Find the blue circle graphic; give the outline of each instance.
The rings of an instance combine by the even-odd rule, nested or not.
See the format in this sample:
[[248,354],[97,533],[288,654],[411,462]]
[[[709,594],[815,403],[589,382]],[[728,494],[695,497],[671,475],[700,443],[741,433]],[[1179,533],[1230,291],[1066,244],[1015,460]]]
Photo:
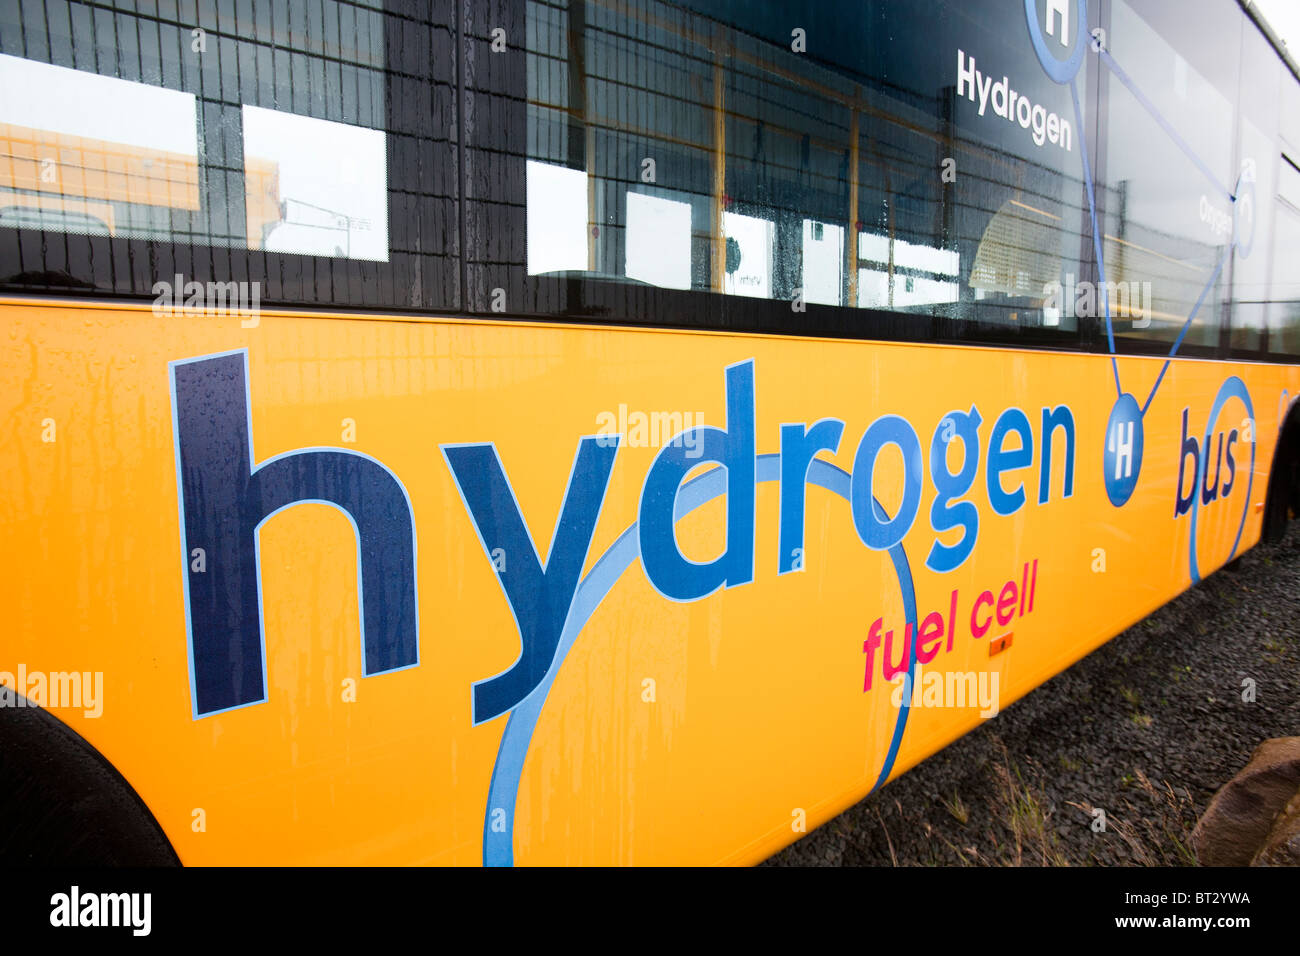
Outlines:
[[[482,856],[484,866],[512,866],[514,862],[513,834],[516,798],[531,740],[554,679],[588,620],[623,573],[640,558],[636,523],[622,533],[579,583],[553,661],[543,681],[512,710],[503,733],[491,779],[484,818]],[[725,470],[717,467],[682,484],[674,510],[674,522],[725,493]],[[906,554],[901,542],[888,549],[900,590],[906,622],[916,634],[918,620],[914,582]],[[808,484],[818,486],[847,501],[851,498],[851,474],[828,462],[814,457],[808,471]],[[910,695],[900,706],[886,754],[872,788],[872,793],[885,783],[892,772],[908,721]],[[775,482],[780,480],[780,454],[768,453],[757,456],[757,483]],[[912,644],[906,680],[911,682],[917,666],[916,642]],[[877,519],[883,522],[890,518],[881,505],[873,499]]]
[[[1057,59],[1049,50],[1039,21],[1035,0],[1024,0],[1026,17],[1030,38],[1037,57],[1047,75],[1058,84],[1065,84],[1072,81],[1081,67],[1090,38],[1087,27],[1087,0],[1073,0],[1075,9],[1075,30],[1074,43],[1069,58],[1065,60]],[[1062,30],[1066,29],[1066,25],[1062,23]]]
[[[1197,528],[1201,497],[1209,455],[1208,451],[1214,426],[1227,400],[1235,396],[1243,402],[1250,420],[1255,420],[1252,401],[1245,383],[1238,376],[1230,376],[1224,382],[1215,398],[1207,423],[1198,463],[1196,483],[1193,493],[1191,529],[1189,540],[1189,570],[1193,583],[1199,583],[1201,579],[1197,556]],[[1227,560],[1231,560],[1236,554],[1250,505],[1255,465],[1256,442],[1252,440],[1249,444],[1251,451],[1251,463],[1247,472],[1248,482],[1241,518],[1234,542]]]
[[1108,498],[1114,507],[1122,507],[1133,494],[1140,474],[1144,443],[1142,411],[1135,397],[1129,393],[1124,393],[1113,406],[1106,428],[1103,446],[1103,474]]

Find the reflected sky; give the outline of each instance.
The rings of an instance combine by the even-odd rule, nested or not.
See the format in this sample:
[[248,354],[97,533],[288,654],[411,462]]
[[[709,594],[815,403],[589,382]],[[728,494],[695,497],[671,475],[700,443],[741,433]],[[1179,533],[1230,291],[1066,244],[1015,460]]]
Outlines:
[[197,156],[196,98],[191,94],[0,54],[0,122],[51,132],[129,145],[152,150]]
[[[218,244],[239,242],[240,237],[194,229],[183,215],[202,212],[201,135],[196,97],[190,93],[0,54],[0,223],[54,231],[167,239],[181,234]],[[383,131],[247,105],[241,107],[247,246],[277,252],[388,261],[386,140]],[[239,197],[217,192],[226,207],[214,222],[237,221]]]
[[265,229],[262,248],[272,251],[388,261],[387,223],[386,150],[384,132],[350,125],[251,106],[242,107],[245,169],[252,170],[256,159],[272,164],[277,168],[281,218]]

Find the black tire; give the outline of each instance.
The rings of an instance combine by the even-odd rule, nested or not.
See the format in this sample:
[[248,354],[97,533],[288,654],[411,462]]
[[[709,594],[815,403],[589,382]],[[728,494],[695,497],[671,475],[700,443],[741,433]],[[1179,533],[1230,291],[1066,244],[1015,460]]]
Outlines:
[[1262,536],[1265,543],[1276,544],[1284,538],[1293,510],[1300,506],[1300,408],[1287,417],[1275,451],[1266,500]]

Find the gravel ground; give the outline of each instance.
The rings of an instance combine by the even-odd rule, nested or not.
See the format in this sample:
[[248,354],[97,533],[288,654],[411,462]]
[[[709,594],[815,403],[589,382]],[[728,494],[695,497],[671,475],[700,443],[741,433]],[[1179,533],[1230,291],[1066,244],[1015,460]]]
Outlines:
[[[1221,570],[958,741],[774,857],[763,865],[1191,865],[1190,832],[1216,790],[1245,765],[1257,744],[1270,737],[1300,735],[1300,521],[1294,521],[1283,543],[1251,549],[1233,570]],[[1244,678],[1256,681],[1256,701],[1242,701]],[[1096,833],[1094,808],[1105,810],[1105,830]]]

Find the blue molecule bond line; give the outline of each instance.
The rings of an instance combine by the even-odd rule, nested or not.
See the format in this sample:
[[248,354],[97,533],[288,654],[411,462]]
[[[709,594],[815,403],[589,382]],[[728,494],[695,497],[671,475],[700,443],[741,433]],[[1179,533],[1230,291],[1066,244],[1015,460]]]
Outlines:
[[1225,198],[1235,199],[1233,191],[1223,184],[1209,167],[1161,114],[1150,100],[1104,48],[1099,53],[1100,58],[1112,71],[1118,80],[1126,86],[1140,103],[1161,127]]
[[[531,740],[551,688],[563,664],[592,615],[621,576],[640,558],[638,526],[635,522],[622,533],[580,581],[566,619],[555,656],[542,682],[510,712],[492,775],[484,821],[482,856],[484,866],[512,866],[514,821],[518,790]],[[678,521],[705,504],[726,495],[725,469],[717,467],[681,485],[672,520]],[[870,792],[887,782],[898,754],[906,726],[917,662],[917,645],[914,640],[911,647],[902,700],[888,750]],[[899,583],[905,621],[917,632],[917,606],[914,583],[906,554],[901,543],[887,549]],[[851,496],[851,474],[824,459],[812,459],[806,481],[848,501]],[[780,481],[780,453],[758,455],[756,484]],[[875,498],[872,505],[878,518],[888,520],[888,514]]]
[[1089,161],[1085,127],[1079,100],[1076,81],[1072,76],[1069,83],[1080,143],[1080,149],[1090,214],[1096,259],[1099,273],[1106,324],[1108,344],[1118,397],[1123,396],[1123,391],[1119,377],[1108,292],[1106,285],[1104,259],[1095,200],[1094,186]]
[[[1058,59],[1050,51],[1038,20],[1035,0],[1023,0],[1029,37],[1043,70],[1056,84],[1069,85],[1081,148],[1081,162],[1089,209],[1098,274],[1102,287],[1100,297],[1105,309],[1108,348],[1119,396],[1107,422],[1103,452],[1103,475],[1109,500],[1117,508],[1126,504],[1135,490],[1141,467],[1144,419],[1196,316],[1221,276],[1229,256],[1236,250],[1248,257],[1254,241],[1254,175],[1243,166],[1232,190],[1227,187],[1104,47],[1104,39],[1087,29],[1087,0],[1075,0],[1076,42],[1067,61]],[[1232,236],[1217,254],[1215,265],[1170,348],[1145,403],[1139,406],[1135,397],[1123,391],[1119,375],[1113,325],[1092,172],[1090,167],[1085,124],[1076,79],[1090,45],[1101,61],[1203,175],[1218,195],[1226,197],[1232,204]],[[1239,378],[1232,376],[1224,383],[1212,409],[1204,440],[1208,448],[1211,428],[1227,399],[1241,399],[1251,419],[1255,418],[1249,392]],[[1196,555],[1197,507],[1201,498],[1195,494],[1191,524],[1189,568],[1193,582],[1201,580]],[[1245,510],[1230,554],[1236,553],[1245,519]],[[1255,443],[1251,443],[1253,481]],[[1202,485],[1204,474],[1197,473],[1197,486]],[[1247,485],[1247,505],[1250,499],[1251,483]]]
[[1218,262],[1208,282],[1201,292],[1194,306],[1162,366],[1156,381],[1142,409],[1143,416],[1152,402],[1170,364],[1171,360],[1175,355],[1191,323],[1198,312],[1206,297],[1212,289],[1218,278],[1227,259],[1227,249],[1219,258]]
[[[1120,396],[1124,395],[1119,376],[1108,287],[1106,279],[1099,218],[1097,214],[1094,183],[1089,161],[1085,126],[1075,76],[1070,76],[1069,83],[1080,143],[1080,151],[1091,220],[1096,259],[1106,322],[1107,340],[1117,391]],[[1227,188],[1168,121],[1115,60],[1105,48],[1098,51],[1099,58],[1126,87],[1180,149],[1220,193],[1234,203],[1238,200],[1236,194]],[[1234,228],[1234,238],[1225,247],[1173,344],[1147,400],[1141,408],[1141,414],[1145,416],[1189,328],[1207,296],[1216,284],[1236,239]]]

